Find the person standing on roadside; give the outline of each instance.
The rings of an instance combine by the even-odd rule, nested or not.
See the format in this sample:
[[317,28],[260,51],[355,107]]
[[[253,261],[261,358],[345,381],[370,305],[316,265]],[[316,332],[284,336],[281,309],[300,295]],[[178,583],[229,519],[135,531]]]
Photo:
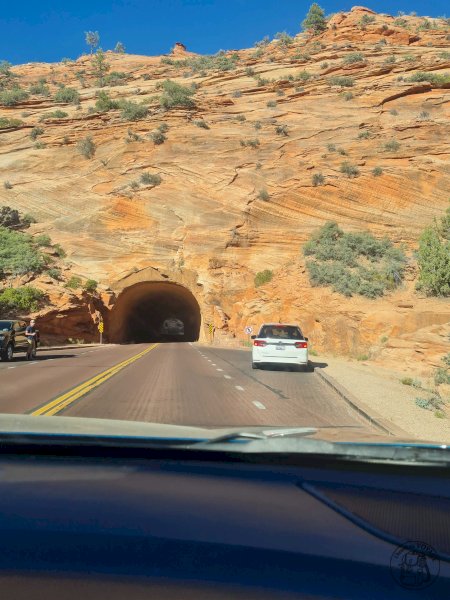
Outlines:
[[31,318],[30,323],[26,328],[25,333],[28,342],[27,355],[27,360],[32,360],[35,353],[36,345],[36,335],[35,320]]

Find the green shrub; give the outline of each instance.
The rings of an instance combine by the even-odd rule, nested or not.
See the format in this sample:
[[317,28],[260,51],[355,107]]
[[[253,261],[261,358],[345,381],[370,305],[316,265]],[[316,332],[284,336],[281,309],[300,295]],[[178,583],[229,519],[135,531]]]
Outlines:
[[277,107],[277,102],[274,100],[270,100],[272,101],[268,101],[266,105],[269,108],[273,108]]
[[37,95],[41,95],[45,97],[51,96],[50,95],[50,90],[48,86],[46,85],[45,80],[41,80],[37,83],[31,84],[29,90],[30,94]]
[[405,377],[401,379],[401,383],[404,385],[411,386],[413,385],[413,379],[410,377]]
[[69,289],[77,289],[81,287],[82,282],[81,278],[76,276],[72,276],[66,283],[64,287],[65,287]]
[[[9,206],[0,206],[0,227],[11,229],[22,229],[28,227],[32,223],[37,222],[29,215],[25,215],[21,216],[18,210],[10,208]],[[9,184],[6,188],[11,189],[13,185]]]
[[324,185],[325,181],[325,178],[322,173],[316,173],[312,175],[312,183],[314,187]]
[[104,76],[103,81],[104,85],[112,87],[115,86],[124,85],[128,76],[126,73],[114,71]]
[[294,42],[294,38],[287,34],[287,32],[278,32],[274,37],[282,47],[286,48],[293,44]]
[[37,149],[45,149],[47,144],[41,141],[37,141],[34,145],[34,148]]
[[7,189],[8,190],[13,188],[13,185],[8,181],[4,181],[4,189]]
[[155,145],[160,145],[164,143],[165,142],[167,138],[164,134],[163,132],[158,129],[150,133],[149,136]]
[[51,239],[48,235],[44,234],[40,234],[42,235],[38,235],[33,238],[34,243],[39,247],[50,247],[51,245]]
[[77,145],[77,149],[79,153],[87,159],[91,159],[95,155],[96,147],[95,143],[89,134],[87,137],[79,141]]
[[102,90],[97,93],[97,99],[95,105],[95,109],[99,112],[103,112],[101,113],[107,112],[110,110],[117,109],[120,107],[120,103],[111,99],[107,92]]
[[365,353],[357,355],[356,359],[359,361],[365,361],[369,360],[369,356],[366,354]]
[[402,280],[406,259],[402,251],[394,247],[389,239],[377,240],[369,232],[349,233],[344,233],[335,222],[328,222],[304,245],[303,252],[306,257],[311,257],[306,263],[311,285],[316,286],[331,286],[333,290],[346,296],[357,294],[363,295],[369,298],[375,298],[384,294],[386,290],[391,290],[398,286]]
[[239,90],[237,90],[233,92],[232,97],[234,98],[238,98],[242,97],[242,92]]
[[30,133],[30,138],[34,141],[36,140],[38,136],[42,135],[44,133],[44,129],[40,127],[33,127]]
[[352,92],[346,92],[342,94],[343,98],[347,101],[351,100],[354,97]]
[[242,114],[238,115],[237,114],[237,118],[236,116],[238,122],[245,122],[246,120],[246,116]]
[[262,123],[260,121],[256,121],[254,124],[254,128],[257,130],[260,130],[262,127]]
[[0,105],[9,106],[13,106],[29,98],[29,94],[27,92],[19,88],[15,88],[13,89],[0,91]]
[[369,139],[371,135],[369,131],[368,130],[364,130],[359,132],[357,138],[360,139]]
[[299,72],[296,77],[295,79],[302,82],[305,82],[311,79],[312,77],[312,75],[306,71],[304,69],[303,71]]
[[340,170],[342,173],[348,175],[346,176],[350,178],[357,177],[359,174],[359,170],[356,166],[352,165],[347,161],[343,161],[345,162],[341,163]]
[[263,189],[259,191],[258,196],[259,199],[264,201],[268,201],[270,198],[270,196],[267,190],[265,189]]
[[187,87],[167,79],[156,87],[163,89],[163,93],[160,99],[160,103],[162,107],[168,109],[176,107],[182,107],[191,108],[195,106],[195,102],[192,97],[195,93],[195,90],[191,87]]
[[419,242],[419,247],[417,255],[419,268],[419,276],[417,286],[418,290],[423,290],[427,295],[434,296],[441,296],[445,297],[450,296],[450,207],[446,212],[445,216],[441,218],[440,222],[436,221],[430,226],[426,228],[420,237]]
[[169,130],[169,125],[165,122],[164,122],[160,124],[157,129],[161,132],[164,133],[168,132]]
[[387,151],[391,152],[395,152],[400,148],[400,144],[399,143],[397,140],[390,140],[389,142],[385,143],[384,148]]
[[336,145],[333,143],[328,143],[327,145],[327,149],[329,152],[333,152],[336,151]]
[[343,60],[344,64],[352,64],[365,61],[365,59],[364,55],[360,52],[352,52],[345,56]]
[[42,115],[39,120],[44,121],[48,119],[60,119],[68,117],[68,113],[59,109],[52,112]]
[[260,144],[259,140],[257,139],[252,139],[248,140],[240,140],[240,145],[243,147],[250,147],[254,149],[258,147]]
[[87,279],[83,286],[86,291],[91,293],[95,291],[98,285],[98,282],[92,279]]
[[255,70],[251,67],[247,67],[245,70],[245,74],[250,77],[254,76],[255,74]]
[[325,61],[326,62],[322,62],[320,65],[321,68],[324,69],[328,68],[329,64],[329,63]]
[[427,111],[421,111],[418,116],[417,118],[420,120],[429,120],[430,116],[430,113]]
[[53,246],[53,250],[56,256],[57,256],[60,258],[64,258],[66,257],[66,253],[64,249],[62,248],[60,244],[56,244]]
[[14,312],[34,312],[38,310],[40,302],[43,300],[44,296],[43,292],[32,286],[24,286],[20,288],[8,288],[0,292],[0,312],[5,312],[9,311]]
[[121,114],[121,118],[126,121],[135,121],[144,119],[148,114],[148,109],[145,105],[136,103],[131,101],[120,101]]
[[22,125],[23,121],[14,118],[0,117],[0,130],[3,129],[16,128]]
[[334,76],[329,78],[329,84],[333,86],[348,87],[353,87],[354,83],[354,79],[352,77],[346,76]]
[[288,130],[288,126],[285,124],[281,125],[277,125],[275,128],[275,131],[277,135],[286,136],[290,135],[289,134]]
[[141,183],[145,185],[149,185],[156,186],[161,184],[162,180],[159,174],[142,173],[140,179]]
[[205,129],[209,129],[209,125],[202,119],[198,119],[200,120],[194,120],[193,122],[197,127]]
[[394,64],[396,61],[396,57],[393,55],[389,55],[391,56],[386,57],[384,61],[383,60],[384,64]]
[[47,269],[47,275],[53,279],[58,280],[58,282],[61,278],[61,273],[60,269],[52,267],[52,268]]
[[443,73],[443,74],[432,72],[421,72],[419,71],[410,76],[406,81],[413,82],[428,82],[438,87],[446,84],[450,83],[450,73]]
[[57,102],[76,105],[80,104],[80,96],[77,90],[69,87],[61,87],[56,93],[53,99]]
[[360,25],[365,26],[367,25],[375,22],[375,16],[373,15],[364,14],[359,21]]
[[271,270],[266,270],[257,273],[254,279],[255,288],[256,287],[258,287],[267,283],[271,281],[273,277],[273,274]]
[[377,166],[378,167],[374,167],[374,169],[372,171],[373,176],[377,177],[382,175],[383,171],[383,169],[381,167]]
[[46,263],[43,255],[34,244],[32,239],[29,235],[19,232],[11,230],[6,227],[0,227],[0,279],[10,272],[14,276],[26,274],[36,274],[40,272]]

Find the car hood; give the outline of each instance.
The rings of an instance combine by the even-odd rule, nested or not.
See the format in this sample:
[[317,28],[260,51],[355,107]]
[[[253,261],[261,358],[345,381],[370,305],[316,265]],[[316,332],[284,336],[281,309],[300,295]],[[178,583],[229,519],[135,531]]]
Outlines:
[[5,435],[24,436],[86,436],[94,438],[133,438],[165,440],[169,443],[171,440],[206,441],[229,435],[241,433],[283,437],[309,436],[308,438],[333,442],[405,444],[432,445],[438,447],[443,445],[435,442],[392,436],[375,432],[370,433],[363,426],[299,427],[260,426],[218,427],[196,427],[179,425],[90,418],[19,415],[9,414],[0,414],[0,438]]

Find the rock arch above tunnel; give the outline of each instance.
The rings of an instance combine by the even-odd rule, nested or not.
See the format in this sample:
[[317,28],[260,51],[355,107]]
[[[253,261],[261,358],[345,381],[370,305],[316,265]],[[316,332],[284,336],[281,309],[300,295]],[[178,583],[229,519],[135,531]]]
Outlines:
[[[184,286],[169,282],[141,282],[124,289],[118,297],[108,319],[109,341],[115,343],[135,343],[170,340],[177,341],[196,341],[200,334],[201,316],[199,304],[193,294]],[[168,319],[177,319],[183,323],[182,333],[164,335],[163,323]]]

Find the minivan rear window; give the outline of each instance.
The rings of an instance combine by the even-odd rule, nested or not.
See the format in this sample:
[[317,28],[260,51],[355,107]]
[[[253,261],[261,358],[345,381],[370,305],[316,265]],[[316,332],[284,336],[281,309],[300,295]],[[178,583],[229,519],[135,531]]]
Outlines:
[[260,332],[258,337],[263,338],[269,338],[292,339],[304,339],[301,331],[298,327],[294,326],[280,325],[266,325],[261,328]]
[[0,331],[9,331],[11,328],[11,321],[0,321]]

